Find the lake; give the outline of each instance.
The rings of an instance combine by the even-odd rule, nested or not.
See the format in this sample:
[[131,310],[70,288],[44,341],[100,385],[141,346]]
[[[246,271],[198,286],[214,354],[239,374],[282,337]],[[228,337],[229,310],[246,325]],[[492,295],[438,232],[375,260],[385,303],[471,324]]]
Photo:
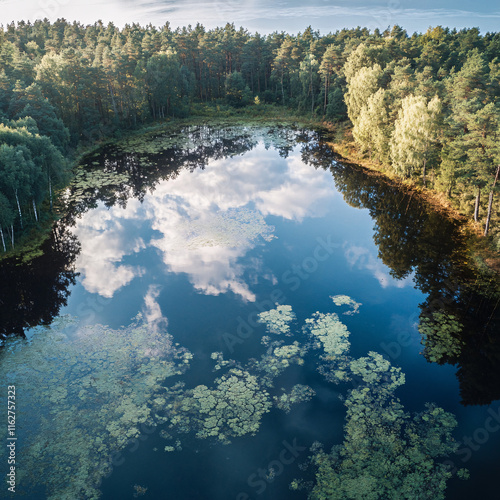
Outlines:
[[[315,483],[314,498],[383,498],[399,484],[396,498],[439,498],[447,481],[446,499],[496,498],[500,465],[500,359],[498,285],[486,271],[472,267],[468,237],[462,223],[437,212],[418,196],[393,182],[345,162],[327,147],[320,132],[289,127],[261,126],[200,125],[130,138],[90,154],[77,170],[75,180],[64,195],[65,213],[42,248],[44,253],[29,263],[11,260],[0,264],[3,345],[0,354],[0,373],[5,386],[16,386],[16,494],[22,498],[75,498],[276,499],[305,499]],[[455,475],[463,467],[470,471],[470,479],[448,478],[445,467]],[[327,493],[342,476],[343,493]],[[5,424],[0,431],[3,443],[8,438]],[[323,484],[315,482],[320,467]]]

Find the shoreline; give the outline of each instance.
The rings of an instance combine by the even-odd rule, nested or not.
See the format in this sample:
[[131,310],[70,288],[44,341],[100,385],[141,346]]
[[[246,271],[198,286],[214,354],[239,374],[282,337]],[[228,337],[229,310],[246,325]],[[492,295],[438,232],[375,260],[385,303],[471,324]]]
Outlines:
[[[490,241],[483,236],[482,223],[474,221],[469,217],[461,212],[453,205],[452,200],[443,193],[431,188],[427,188],[420,185],[413,179],[404,179],[391,172],[387,166],[366,158],[360,154],[354,141],[340,140],[334,136],[339,134],[333,123],[322,123],[323,128],[332,136],[330,140],[325,140],[325,144],[332,149],[334,153],[338,154],[342,162],[361,169],[368,175],[375,177],[381,177],[386,181],[401,189],[414,194],[426,202],[437,212],[447,217],[458,221],[462,223],[467,234],[468,239],[471,244],[471,258],[477,259],[496,274],[500,276],[500,254],[493,249]],[[342,134],[351,132],[351,128],[343,128]]]
[[[249,123],[268,125],[297,126],[314,129],[324,133],[324,143],[345,163],[360,169],[367,175],[381,178],[395,186],[424,200],[438,213],[461,222],[466,229],[472,244],[471,252],[473,257],[477,257],[491,270],[500,275],[500,256],[491,246],[490,242],[482,236],[480,224],[475,222],[455,208],[452,202],[445,194],[430,188],[425,188],[412,179],[404,179],[389,171],[389,167],[364,157],[360,154],[355,142],[345,137],[352,132],[345,122],[339,124],[321,121],[293,114],[289,109],[267,105],[259,105],[259,109],[254,108],[219,112],[212,108],[205,108],[203,112],[187,118],[175,118],[143,126],[87,146],[78,148],[75,152],[71,170],[72,174],[82,160],[107,145],[133,138],[164,133],[175,127],[213,123],[217,124],[242,125]],[[46,222],[40,232],[26,236],[20,247],[0,255],[0,261],[15,258],[25,262],[38,255],[40,236],[44,232],[43,242],[48,235]],[[60,217],[61,206],[56,201],[55,208],[56,215],[51,223],[51,228]],[[71,176],[69,183],[58,191],[61,192],[71,185],[74,176]]]

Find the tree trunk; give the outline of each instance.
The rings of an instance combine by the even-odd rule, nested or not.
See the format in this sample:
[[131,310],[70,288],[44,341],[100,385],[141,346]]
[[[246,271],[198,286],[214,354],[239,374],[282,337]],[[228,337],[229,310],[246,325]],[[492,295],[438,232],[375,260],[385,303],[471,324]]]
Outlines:
[[478,189],[475,202],[474,217],[474,221],[477,222],[478,222],[479,213],[480,199],[480,194],[481,190],[479,187]]
[[0,228],[0,233],[2,241],[4,252],[6,252],[6,247],[4,237],[3,231],[1,227]]
[[37,213],[36,206],[34,198],[32,199],[33,205],[34,213],[36,221],[38,222],[38,217]]
[[489,229],[490,220],[491,216],[493,200],[494,192],[495,187],[498,180],[500,169],[500,164],[497,168],[495,179],[489,195],[489,199],[487,216],[485,229],[484,236],[487,236]]
[[285,103],[284,93],[284,89],[283,74],[282,75],[281,81],[282,93],[282,98],[283,100],[282,105],[286,104]]
[[12,248],[14,248],[14,233],[13,224],[11,224],[11,238]]
[[423,183],[424,189],[426,186],[426,158],[424,158],[423,169]]
[[49,181],[49,190],[50,206],[50,210],[52,213],[53,207],[53,199],[52,192],[51,179],[50,174],[48,175]]
[[108,86],[110,93],[110,97],[111,97],[114,114],[116,119],[118,118],[118,114],[116,104],[112,87],[111,83],[108,82]]
[[311,115],[313,114],[314,110],[314,94],[313,90],[312,73],[312,69],[311,72],[311,76],[310,80],[311,90]]
[[16,188],[15,190],[14,190],[17,203],[19,215],[20,217],[21,228],[23,228],[23,225],[22,214],[18,197],[17,190]]

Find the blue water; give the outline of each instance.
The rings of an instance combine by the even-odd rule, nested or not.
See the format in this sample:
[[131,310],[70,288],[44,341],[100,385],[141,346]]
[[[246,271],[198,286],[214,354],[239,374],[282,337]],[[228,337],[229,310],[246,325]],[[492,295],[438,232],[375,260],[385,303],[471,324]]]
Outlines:
[[[210,385],[214,377],[210,353],[217,351],[242,363],[264,352],[260,340],[266,329],[254,322],[257,313],[274,308],[276,303],[292,305],[299,326],[315,312],[337,312],[351,333],[351,356],[360,357],[371,351],[381,352],[406,374],[406,384],[396,392],[408,412],[423,411],[425,402],[434,402],[457,417],[458,426],[454,434],[458,440],[475,434],[474,449],[451,458],[457,466],[471,469],[469,481],[450,480],[447,499],[496,498],[500,466],[499,457],[500,431],[482,432],[490,410],[499,411],[498,401],[486,406],[462,406],[455,366],[431,364],[420,354],[423,348],[417,326],[425,294],[416,287],[411,272],[404,280],[395,279],[382,260],[374,240],[374,222],[368,209],[348,205],[331,172],[305,164],[298,144],[286,159],[260,141],[252,150],[233,157],[209,159],[204,169],[181,169],[175,179],[162,180],[140,200],[129,198],[125,207],[98,205],[84,213],[70,230],[82,244],[74,266],[79,275],[60,314],[74,316],[84,324],[103,324],[115,329],[128,324],[140,311],[149,321],[166,320],[170,336],[194,355],[190,369],[181,377],[189,389],[200,384]],[[310,445],[319,440],[327,449],[342,442],[345,408],[337,396],[350,388],[329,383],[316,370],[318,351],[309,351],[302,366],[293,366],[276,380],[275,387],[291,388],[295,384],[307,384],[317,392],[312,401],[294,406],[289,414],[274,409],[263,417],[258,435],[233,438],[229,446],[183,434],[181,451],[164,453],[165,443],[157,429],[144,436],[137,448],[122,450],[123,459],[101,483],[102,499],[133,498],[135,484],[149,488],[144,498],[203,499],[305,499],[308,493],[289,491],[288,484],[295,478],[314,479],[298,467],[308,458]],[[362,304],[358,315],[342,315],[329,298],[334,295],[347,295]],[[279,459],[281,452],[291,446],[298,455],[284,466]],[[271,482],[258,474],[274,466],[276,476]],[[305,338],[298,328],[297,339]]]

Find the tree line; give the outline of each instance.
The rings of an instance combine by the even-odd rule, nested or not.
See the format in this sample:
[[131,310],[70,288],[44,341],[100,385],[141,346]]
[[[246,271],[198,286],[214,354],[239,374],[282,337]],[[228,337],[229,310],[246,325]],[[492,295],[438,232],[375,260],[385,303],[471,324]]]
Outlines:
[[70,154],[81,141],[88,143],[149,122],[170,117],[186,117],[207,105],[236,107],[257,106],[264,103],[291,108],[296,113],[334,122],[351,121],[353,137],[366,156],[391,166],[401,176],[421,176],[423,183],[442,190],[459,201],[461,208],[477,220],[486,212],[484,233],[488,233],[493,210],[494,193],[498,186],[499,145],[500,33],[480,34],[478,29],[451,30],[443,27],[430,28],[426,33],[410,35],[398,25],[386,30],[346,29],[324,35],[310,28],[294,36],[280,31],[265,36],[231,25],[209,30],[200,25],[172,29],[168,22],[160,28],[135,24],[119,28],[112,23],[87,25],[60,20],[53,23],[46,21],[12,23],[0,29],[0,234],[3,251],[15,245],[14,235],[50,210],[53,188],[65,180]]

